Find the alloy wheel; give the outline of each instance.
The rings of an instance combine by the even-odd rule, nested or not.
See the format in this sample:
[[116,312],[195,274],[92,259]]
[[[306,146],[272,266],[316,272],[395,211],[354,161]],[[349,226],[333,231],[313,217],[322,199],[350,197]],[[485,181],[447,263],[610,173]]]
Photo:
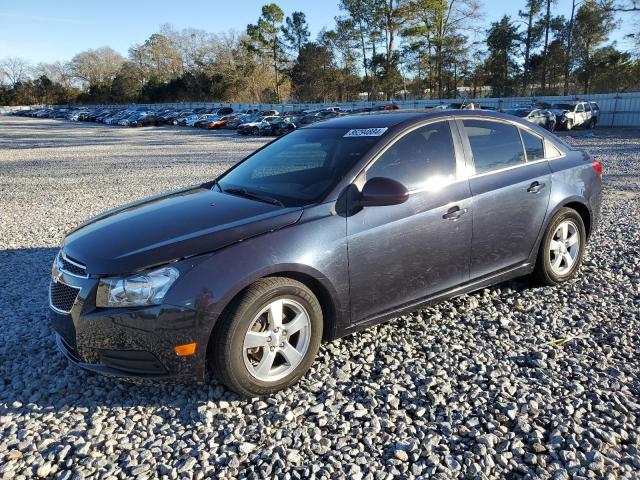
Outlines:
[[579,257],[580,249],[580,232],[577,225],[571,220],[567,219],[559,223],[550,241],[549,250],[550,264],[551,268],[556,275],[561,276],[567,275],[573,268]]
[[309,315],[305,308],[297,302],[290,299],[281,298],[273,301],[266,306],[254,317],[245,336],[243,344],[243,357],[245,365],[250,374],[257,379],[264,382],[272,382],[280,380],[294,371],[303,360],[308,350],[311,338],[311,323]]

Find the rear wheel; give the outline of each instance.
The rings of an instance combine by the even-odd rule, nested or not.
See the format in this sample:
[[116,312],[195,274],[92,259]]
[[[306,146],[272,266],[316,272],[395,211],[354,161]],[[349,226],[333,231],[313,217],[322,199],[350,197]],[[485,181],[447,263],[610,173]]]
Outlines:
[[209,358],[211,369],[215,376],[228,387],[238,393],[250,397],[268,395],[293,385],[307,372],[314,360],[321,341],[323,321],[321,308],[317,299],[305,285],[292,279],[281,277],[273,277],[260,280],[249,287],[236,298],[214,330],[210,341]]
[[539,282],[545,285],[554,285],[565,282],[574,277],[582,261],[586,244],[586,230],[582,218],[575,210],[568,208],[562,208],[553,218],[548,227],[541,244],[536,266],[535,275]]

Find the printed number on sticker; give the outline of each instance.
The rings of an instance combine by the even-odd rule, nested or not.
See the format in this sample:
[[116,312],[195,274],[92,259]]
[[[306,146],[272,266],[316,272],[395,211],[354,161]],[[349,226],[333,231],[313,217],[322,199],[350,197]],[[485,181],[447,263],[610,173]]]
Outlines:
[[343,137],[371,137],[380,136],[387,131],[387,126],[382,128],[374,128],[356,129],[352,129],[347,132]]

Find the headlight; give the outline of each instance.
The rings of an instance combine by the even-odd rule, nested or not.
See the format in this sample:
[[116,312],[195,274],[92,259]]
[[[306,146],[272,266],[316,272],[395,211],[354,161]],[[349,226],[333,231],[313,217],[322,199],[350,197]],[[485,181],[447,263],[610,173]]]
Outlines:
[[157,305],[161,303],[168,290],[178,277],[180,273],[175,268],[169,267],[164,267],[157,270],[134,276],[127,278],[105,278],[100,280],[97,291],[96,302],[96,307],[123,307]]

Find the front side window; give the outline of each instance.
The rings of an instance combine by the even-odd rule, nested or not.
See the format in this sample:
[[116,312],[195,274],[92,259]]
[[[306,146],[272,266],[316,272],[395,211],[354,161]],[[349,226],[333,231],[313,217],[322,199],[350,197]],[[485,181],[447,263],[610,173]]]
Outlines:
[[529,162],[542,159],[544,158],[544,144],[542,138],[521,129],[520,131],[525,149],[527,158]]
[[256,153],[222,176],[218,182],[218,187],[223,191],[232,194],[242,191],[247,194],[276,200],[286,206],[302,206],[311,204],[321,200],[380,139],[379,137],[345,137],[346,129],[319,129],[299,129],[275,141]]
[[411,131],[399,139],[384,152],[369,169],[366,175],[367,179],[375,177],[385,177],[398,181],[410,190],[440,186],[455,179],[456,169],[456,157],[449,122],[445,121],[430,124]]
[[481,174],[525,163],[524,153],[517,127],[506,123],[484,120],[462,120],[472,152],[476,174]]

